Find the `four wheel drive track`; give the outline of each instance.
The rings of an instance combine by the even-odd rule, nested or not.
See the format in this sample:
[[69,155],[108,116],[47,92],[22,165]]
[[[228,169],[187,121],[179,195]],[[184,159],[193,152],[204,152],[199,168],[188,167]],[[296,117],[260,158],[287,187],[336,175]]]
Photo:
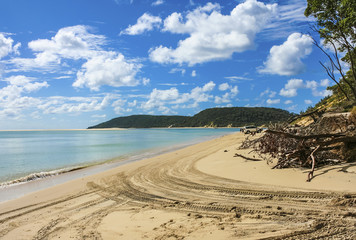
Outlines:
[[[102,239],[98,226],[106,216],[112,212],[130,209],[157,209],[184,213],[188,216],[196,216],[214,219],[218,218],[220,222],[224,222],[231,231],[231,238],[239,238],[239,231],[243,232],[244,228],[236,228],[240,222],[249,219],[253,220],[258,224],[275,224],[267,230],[270,234],[265,239],[356,239],[356,195],[348,194],[312,192],[302,191],[288,191],[281,187],[265,186],[216,177],[200,172],[194,167],[198,157],[188,163],[184,161],[163,161],[155,164],[155,168],[150,165],[136,169],[135,171],[117,174],[98,182],[91,182],[87,184],[88,190],[83,193],[45,203],[40,203],[1,213],[0,218],[0,239],[12,238],[12,234],[17,231],[25,231],[29,219],[35,219],[39,223],[30,231],[34,232],[32,239],[49,239],[61,236],[73,236],[80,239]],[[48,215],[44,216],[37,211],[47,209]]]

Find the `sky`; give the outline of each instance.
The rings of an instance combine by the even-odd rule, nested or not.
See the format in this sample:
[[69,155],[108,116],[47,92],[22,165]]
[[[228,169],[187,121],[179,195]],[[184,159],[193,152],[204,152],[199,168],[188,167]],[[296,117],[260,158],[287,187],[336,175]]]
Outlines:
[[116,117],[138,114],[171,115],[191,116],[206,108],[221,107],[274,107],[297,113],[303,111],[331,93],[326,88],[332,84],[319,62],[326,60],[321,51],[314,46],[311,36],[319,41],[317,34],[312,32],[310,26],[315,24],[314,19],[304,17],[305,0],[248,0],[244,1],[150,0],[0,0],[0,130],[15,129],[82,129]]

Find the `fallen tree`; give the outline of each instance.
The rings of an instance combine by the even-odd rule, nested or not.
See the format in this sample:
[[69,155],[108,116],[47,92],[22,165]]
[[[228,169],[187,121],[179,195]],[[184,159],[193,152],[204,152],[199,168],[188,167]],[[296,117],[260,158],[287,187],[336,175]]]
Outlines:
[[307,181],[311,181],[314,176],[315,168],[327,164],[336,164],[346,162],[356,161],[356,129],[354,120],[355,116],[352,114],[336,114],[332,115],[324,115],[308,126],[304,127],[285,124],[270,126],[268,130],[259,138],[252,140],[248,139],[242,144],[241,148],[248,148],[252,147],[261,157],[269,162],[272,159],[277,159],[277,164],[272,168],[303,167],[310,167],[311,169],[308,174]]

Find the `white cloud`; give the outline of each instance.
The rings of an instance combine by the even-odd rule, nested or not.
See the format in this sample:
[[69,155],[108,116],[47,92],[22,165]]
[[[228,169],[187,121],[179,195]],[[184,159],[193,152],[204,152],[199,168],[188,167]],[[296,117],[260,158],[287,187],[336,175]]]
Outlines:
[[215,96],[215,98],[214,103],[219,104],[226,103],[230,103],[231,100],[230,99],[229,93],[225,93],[222,97],[218,96]]
[[231,92],[233,95],[237,95],[239,92],[238,88],[236,85],[235,87],[231,88]]
[[128,106],[130,107],[134,107],[137,106],[137,100],[135,100],[131,102],[128,102]]
[[47,87],[49,86],[47,82],[43,81],[44,82],[34,82],[35,79],[31,78],[22,75],[18,75],[16,76],[12,76],[5,79],[3,80],[9,83],[8,84],[8,85],[0,90],[0,101],[2,100],[6,100],[10,101],[20,97],[22,93],[27,93],[34,92],[42,88]]
[[184,68],[174,68],[170,70],[169,73],[175,73],[180,72],[183,76],[186,72],[186,70]]
[[114,108],[114,110],[116,114],[120,114],[125,111],[125,108],[124,107],[126,103],[126,100],[122,99],[117,99],[119,100],[114,101],[111,106],[115,107]]
[[329,79],[322,79],[320,82],[320,86],[324,87],[328,87],[330,84],[330,83]]
[[[161,108],[165,105],[167,101],[170,101],[177,100],[179,96],[179,93],[177,88],[171,88],[167,90],[159,90],[155,88],[154,88],[152,92],[150,93],[149,100],[143,104],[142,105],[141,107],[146,110],[149,110],[155,108]],[[165,108],[164,111],[166,110]]]
[[153,6],[158,6],[163,4],[165,2],[162,0],[157,0],[153,2],[152,5]]
[[292,100],[291,100],[287,100],[283,103],[287,105],[294,103],[293,102]]
[[131,63],[126,60],[122,54],[111,54],[111,56],[103,55],[97,56],[90,59],[85,63],[83,65],[81,70],[77,74],[77,78],[73,85],[75,87],[83,87],[85,86],[91,89],[91,90],[98,91],[102,85],[106,85],[115,87],[126,86],[135,86],[139,84],[139,81],[135,77],[136,73],[137,73],[141,66],[135,63]]
[[287,110],[291,111],[295,111],[298,106],[296,103],[295,105],[293,105],[287,108]]
[[143,85],[145,86],[149,85],[150,81],[151,80],[147,78],[143,78],[142,81]]
[[52,70],[58,68],[70,68],[70,65],[63,61],[67,59],[77,61],[81,64],[84,59],[86,61],[77,73],[77,77],[73,85],[75,87],[87,87],[95,91],[99,90],[102,85],[106,85],[115,87],[128,86],[137,86],[141,81],[144,85],[148,83],[147,78],[140,81],[136,78],[136,74],[142,66],[136,62],[127,60],[121,53],[109,51],[103,51],[102,46],[107,42],[104,36],[90,33],[91,28],[83,25],[61,28],[51,39],[40,39],[32,41],[28,44],[29,48],[34,52],[36,58],[12,58],[9,62],[15,65],[15,71],[48,70]]
[[99,114],[95,114],[90,117],[95,118],[106,118],[106,114],[98,115]]
[[316,81],[306,81],[306,88],[314,89],[317,88],[318,84]]
[[22,44],[18,43],[13,46],[14,41],[13,40],[12,38],[8,37],[7,37],[2,33],[0,33],[0,59],[12,53],[18,54],[18,49],[21,45]]
[[280,1],[277,9],[277,13],[273,16],[272,21],[266,26],[265,30],[261,34],[264,38],[269,39],[277,39],[284,38],[288,36],[292,33],[298,31],[304,31],[304,28],[307,22],[313,21],[313,17],[305,18],[304,12],[307,6],[307,1],[293,0],[289,0],[285,1]]
[[[332,91],[328,90],[325,89],[325,85],[329,84],[327,79],[325,79],[320,81],[320,83],[319,83],[315,81],[307,81],[305,82],[301,79],[290,79],[287,84],[285,84],[284,88],[281,89],[279,94],[282,96],[287,97],[293,97],[297,96],[297,90],[300,89],[304,88],[309,89],[312,91],[312,95],[316,97],[324,97],[332,94]],[[324,89],[320,89],[321,86]]]
[[266,103],[267,101],[267,104],[271,105],[274,104],[279,104],[280,103],[280,99],[267,99]]
[[35,69],[44,70],[50,70],[59,67],[62,62],[62,59],[71,59],[75,60],[84,59],[88,59],[99,54],[102,50],[101,46],[106,43],[106,38],[101,35],[97,35],[89,33],[90,27],[80,25],[75,26],[66,27],[59,30],[53,38],[49,39],[40,39],[29,42],[28,47],[34,52],[35,58],[12,58],[9,62],[15,65],[15,68],[24,71],[37,70]]
[[227,83],[223,83],[219,85],[219,90],[221,91],[225,91],[230,88],[229,84]]
[[280,95],[286,97],[293,97],[297,96],[297,90],[305,87],[304,83],[302,79],[290,79],[287,84],[280,90]]
[[320,81],[320,84],[319,84],[315,81],[306,81],[306,88],[311,89],[312,91],[313,96],[319,96],[324,97],[328,96],[332,94],[332,91],[330,90],[322,89],[324,90],[319,90],[318,87],[320,86],[325,88],[329,83],[328,79],[325,79]]
[[262,97],[266,95],[270,98],[274,98],[276,96],[276,92],[275,91],[271,91],[269,88],[267,89],[259,95],[261,96],[259,97]]
[[310,100],[304,100],[305,104],[311,105],[312,103],[312,101]]
[[[174,87],[166,90],[159,90],[155,88],[150,94],[148,101],[141,104],[141,108],[147,111],[151,111],[149,110],[155,109],[164,114],[176,113],[170,109],[169,106],[172,108],[187,108],[198,107],[200,102],[207,102],[211,99],[213,99],[213,96],[209,94],[215,87],[217,85],[211,81],[207,83],[202,87],[197,87],[193,88],[190,92],[184,93],[179,93],[178,89]],[[188,104],[190,105],[183,105]]]
[[212,91],[216,85],[214,82],[211,81],[209,82],[203,86],[202,91],[205,92]]
[[150,49],[149,54],[152,61],[160,63],[173,63],[193,65],[210,61],[226,59],[231,57],[233,53],[245,51],[254,47],[254,38],[257,33],[261,31],[274,12],[277,4],[266,4],[253,0],[249,0],[238,5],[227,15],[221,14],[219,4],[208,3],[204,6],[189,12],[184,16],[180,13],[174,12],[164,20],[164,26],[163,31],[179,34],[189,34],[188,38],[179,41],[176,49],[160,46]]
[[230,89],[230,92],[226,92],[225,94],[220,97],[221,96],[215,96],[215,100],[214,101],[216,104],[229,103],[231,102],[233,98],[237,95],[239,91],[237,86],[235,86],[233,87],[227,84],[227,85],[222,84],[218,86],[220,91],[225,91],[229,89]]
[[268,57],[266,62],[264,62],[264,68],[258,70],[262,73],[275,74],[287,76],[298,74],[304,71],[304,65],[301,60],[311,53],[313,44],[312,40],[310,36],[298,33],[292,33],[288,38],[282,45],[275,45],[270,49],[270,53]]
[[307,8],[307,3],[303,1],[295,0],[291,1],[287,1],[286,5],[280,5],[278,9],[278,21],[281,22],[295,23],[296,22],[302,22],[306,21],[304,13],[306,6]]
[[44,88],[49,86],[47,82],[36,82],[34,78],[30,78],[22,75],[18,75],[16,76],[12,76],[5,79],[3,81],[7,82],[7,86],[0,89],[0,118],[15,118],[13,119],[21,118],[21,114],[23,110],[33,107],[37,107],[41,102],[40,100],[35,98],[23,95],[41,90],[39,89]]
[[60,114],[67,113],[78,114],[82,112],[87,112],[103,110],[107,106],[108,106],[113,96],[107,95],[103,98],[99,97],[71,97],[55,96],[42,100],[42,104],[38,105],[38,109],[42,110],[46,114]]
[[238,80],[244,80],[248,81],[252,80],[252,79],[244,77],[238,76],[228,76],[230,77],[225,77],[225,78],[230,80],[231,81],[236,82]]
[[120,33],[121,34],[134,35],[138,35],[143,33],[146,31],[150,31],[154,29],[152,28],[156,28],[159,27],[162,21],[163,20],[159,17],[150,15],[149,13],[145,13],[139,18],[138,19],[136,24],[131,26],[131,25]]
[[192,77],[196,77],[196,71],[194,69],[191,74]]

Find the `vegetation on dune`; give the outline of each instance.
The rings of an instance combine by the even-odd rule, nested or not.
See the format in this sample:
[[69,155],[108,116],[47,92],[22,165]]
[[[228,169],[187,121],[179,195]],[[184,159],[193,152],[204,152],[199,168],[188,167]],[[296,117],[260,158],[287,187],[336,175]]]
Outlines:
[[163,116],[141,115],[137,115],[115,118],[103,123],[88,128],[142,128],[165,127],[240,127],[246,125],[260,125],[267,124],[271,122],[274,123],[282,121],[285,121],[293,115],[287,111],[281,109],[257,107],[256,108],[234,107],[228,108],[212,108],[204,110],[191,117],[187,116]]

